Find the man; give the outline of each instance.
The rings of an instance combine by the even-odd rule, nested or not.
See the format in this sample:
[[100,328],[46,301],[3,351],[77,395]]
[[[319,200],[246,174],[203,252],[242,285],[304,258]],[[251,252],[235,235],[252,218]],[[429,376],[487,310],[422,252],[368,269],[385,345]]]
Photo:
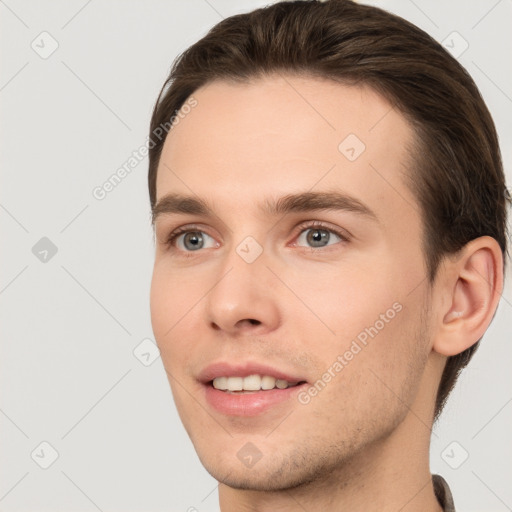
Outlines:
[[469,361],[494,316],[503,285],[507,196],[496,133],[491,117],[470,76],[443,48],[425,33],[404,20],[379,9],[342,0],[285,2],[223,20],[178,59],[157,101],[151,123],[151,135],[160,134],[150,153],[149,188],[157,246],[151,292],[151,321],[180,417],[203,465],[218,482],[221,511],[454,511],[453,499],[446,480],[429,472],[430,432],[461,370]]

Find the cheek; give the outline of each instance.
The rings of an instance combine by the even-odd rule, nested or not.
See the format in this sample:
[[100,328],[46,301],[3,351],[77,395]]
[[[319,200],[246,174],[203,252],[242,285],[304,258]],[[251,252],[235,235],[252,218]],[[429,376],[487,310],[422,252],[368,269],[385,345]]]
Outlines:
[[164,280],[164,277],[156,264],[153,272],[150,290],[150,307],[151,321],[154,335],[158,344],[162,341],[166,332],[172,325],[172,313],[174,310],[171,291]]
[[153,273],[150,291],[150,308],[152,328],[166,374],[177,410],[186,429],[189,421],[188,417],[195,415],[194,407],[190,405],[190,399],[187,400],[187,394],[180,385],[184,380],[183,369],[186,368],[191,357],[190,342],[180,331],[189,319],[186,315],[194,303],[193,298],[184,296],[189,288],[180,286],[178,277],[172,275],[161,265],[156,263]]
[[[323,356],[324,368],[314,384],[319,391],[311,400],[309,413],[325,424],[340,439],[349,439],[364,430],[366,437],[376,435],[383,429],[389,431],[403,419],[414,400],[424,368],[426,353],[422,348],[422,334],[418,324],[415,320],[415,313],[406,304],[402,304],[402,309],[388,314],[388,323],[382,320],[376,322],[372,315],[367,317],[372,319],[364,323],[362,314],[359,320],[365,324],[362,329],[358,326],[352,325],[351,329],[360,335],[339,335],[336,346],[330,345],[331,354]],[[385,308],[382,313],[387,314]]]
[[163,260],[155,263],[152,278],[150,292],[150,310],[153,329],[155,336],[162,341],[172,339],[175,333],[180,327],[181,323],[189,321],[189,314],[193,313],[192,309],[200,300],[204,293],[200,285],[201,281],[194,271],[186,270],[177,271],[173,269]]
[[287,297],[287,313],[294,316],[293,322],[303,322],[303,328],[310,331],[314,329],[318,336],[326,336],[333,344],[335,349],[341,349],[349,341],[367,328],[372,326],[377,322],[381,323],[380,316],[388,311],[388,316],[394,318],[396,312],[392,305],[400,299],[399,284],[393,277],[393,270],[380,261],[380,265],[367,259],[354,264],[350,262],[343,262],[338,265],[317,266],[312,273],[310,268],[300,269],[289,276],[286,281],[293,295],[285,291]]
[[[394,389],[400,389],[400,382],[406,380],[414,361],[422,358],[422,344],[416,339],[420,334],[419,317],[421,307],[415,294],[408,295],[408,279],[401,275],[396,261],[388,263],[382,258],[379,263],[363,265],[355,271],[330,271],[315,273],[315,279],[305,280],[298,275],[291,285],[299,297],[304,297],[307,309],[297,301],[290,313],[298,323],[296,332],[301,332],[302,349],[314,352],[320,363],[318,378],[328,380],[329,376],[323,372],[330,372],[337,376],[330,379],[337,382],[332,387],[332,400],[342,399],[351,402],[365,392],[370,403],[380,376]],[[383,396],[390,394],[383,388]],[[350,389],[349,396],[344,394]]]
[[195,296],[193,287],[183,286],[178,277],[166,270],[164,266],[156,263],[153,273],[150,291],[150,311],[152,327],[156,342],[160,350],[161,356],[166,370],[170,371],[175,367],[183,363],[183,359],[188,352],[183,350],[179,342],[185,344],[187,341],[184,336],[180,336],[180,330],[185,323],[190,320],[191,309],[197,300]]

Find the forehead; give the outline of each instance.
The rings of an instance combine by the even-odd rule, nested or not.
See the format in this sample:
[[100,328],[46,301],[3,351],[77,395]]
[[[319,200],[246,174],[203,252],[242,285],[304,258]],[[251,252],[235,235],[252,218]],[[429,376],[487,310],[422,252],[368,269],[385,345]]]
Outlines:
[[409,148],[414,139],[412,130],[402,114],[392,108],[389,102],[371,88],[364,86],[349,86],[323,79],[285,75],[274,75],[241,84],[224,81],[213,81],[192,94],[197,103],[169,133],[164,144],[157,176],[157,199],[170,192],[179,192],[196,195],[219,204],[230,204],[245,209],[259,198],[317,189],[338,189],[373,204],[376,210],[385,210],[388,216],[399,217],[407,210],[416,209],[416,202],[404,182],[403,176],[410,168]]

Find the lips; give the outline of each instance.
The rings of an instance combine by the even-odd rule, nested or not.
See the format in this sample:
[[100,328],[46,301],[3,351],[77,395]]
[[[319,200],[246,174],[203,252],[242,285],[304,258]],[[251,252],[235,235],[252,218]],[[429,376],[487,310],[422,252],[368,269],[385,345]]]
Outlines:
[[[205,400],[210,407],[226,416],[256,416],[270,409],[291,407],[293,403],[298,404],[292,399],[308,384],[303,376],[263,364],[249,362],[242,364],[232,364],[225,362],[210,364],[199,373],[198,379],[203,385]],[[260,389],[256,389],[255,381],[259,379],[261,384]],[[269,387],[272,380],[277,385]],[[247,381],[251,384],[246,386]]]

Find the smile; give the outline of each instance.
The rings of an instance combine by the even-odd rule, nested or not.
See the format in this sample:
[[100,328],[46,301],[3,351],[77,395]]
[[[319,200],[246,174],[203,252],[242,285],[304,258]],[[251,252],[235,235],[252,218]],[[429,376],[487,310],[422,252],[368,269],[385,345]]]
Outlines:
[[224,376],[213,379],[212,383],[214,388],[223,391],[230,393],[235,393],[252,392],[265,391],[275,389],[286,389],[297,385],[297,382],[293,383],[283,379],[276,379],[275,377],[267,375],[262,376],[255,374],[244,377],[228,377]]

